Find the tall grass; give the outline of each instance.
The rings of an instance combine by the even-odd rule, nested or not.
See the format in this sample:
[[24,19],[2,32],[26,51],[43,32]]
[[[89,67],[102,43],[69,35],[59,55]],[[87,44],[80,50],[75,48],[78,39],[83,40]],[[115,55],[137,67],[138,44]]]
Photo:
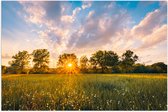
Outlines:
[[30,75],[2,76],[2,110],[167,110],[167,78],[161,78],[129,77],[125,77],[114,75],[106,75],[102,74],[96,75],[52,75],[37,75]]

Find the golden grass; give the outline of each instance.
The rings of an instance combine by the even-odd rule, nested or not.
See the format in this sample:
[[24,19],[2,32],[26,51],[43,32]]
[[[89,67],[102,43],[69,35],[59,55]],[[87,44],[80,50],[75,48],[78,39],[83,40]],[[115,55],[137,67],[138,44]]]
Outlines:
[[7,75],[2,75],[2,110],[167,110],[167,75],[165,74],[113,74],[71,74],[67,75],[63,74],[58,75],[54,74],[28,74],[30,75],[22,74],[11,74]]
[[156,78],[161,79],[167,79],[167,75],[163,74],[155,75],[157,74],[117,74],[109,75],[111,74],[107,75],[102,75],[104,76],[117,77],[122,77],[135,78],[145,78],[156,79],[154,78],[158,79]]

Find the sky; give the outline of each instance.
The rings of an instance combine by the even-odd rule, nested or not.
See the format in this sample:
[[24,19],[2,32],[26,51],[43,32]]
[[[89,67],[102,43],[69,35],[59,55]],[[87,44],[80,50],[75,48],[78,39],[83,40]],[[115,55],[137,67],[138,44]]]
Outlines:
[[12,56],[19,52],[19,51],[26,50],[30,53],[36,49],[40,49],[44,48],[49,50],[50,54],[50,67],[56,67],[57,60],[59,55],[63,53],[75,53],[79,59],[83,55],[87,55],[88,59],[96,50],[111,50],[115,52],[120,56],[127,50],[131,50],[140,57],[139,58],[138,62],[148,65],[157,62],[163,62],[167,64],[167,2],[163,1],[134,1],[130,2],[116,1],[96,2],[90,1],[50,1],[39,2],[6,1],[2,1],[2,65],[7,65],[8,67],[8,62],[12,60]]

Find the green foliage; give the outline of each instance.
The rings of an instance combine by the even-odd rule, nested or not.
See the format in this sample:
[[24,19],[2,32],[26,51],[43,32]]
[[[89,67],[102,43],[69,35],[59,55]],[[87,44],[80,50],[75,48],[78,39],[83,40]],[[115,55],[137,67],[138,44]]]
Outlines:
[[93,56],[90,58],[90,62],[94,69],[97,69],[95,68],[100,67],[102,69],[102,73],[106,72],[104,71],[108,69],[108,67],[110,67],[114,66],[118,64],[118,58],[119,58],[117,54],[112,51],[102,51],[100,50],[95,53],[91,55]]
[[142,64],[138,63],[139,64],[135,64],[134,67],[134,71],[132,72],[137,73],[144,73],[148,72],[148,70],[146,66]]
[[89,61],[87,57],[84,55],[85,56],[81,56],[80,61],[80,70],[83,72],[87,72],[88,66],[88,61]]
[[151,65],[147,66],[148,72],[151,73],[167,73],[167,65],[162,62],[158,62],[156,63],[155,63]]
[[126,72],[127,73],[132,71],[133,70],[133,66],[136,61],[138,60],[138,56],[134,54],[134,52],[130,50],[128,50],[124,53],[123,54],[121,58],[122,59],[120,65],[121,63],[122,71],[122,72]]
[[160,73],[158,72],[165,73],[167,72],[167,65],[162,62],[157,62],[159,63],[155,63],[151,65],[152,68],[155,73]]
[[48,50],[46,49],[36,49],[38,50],[34,50],[32,54],[33,56],[33,60],[34,64],[33,71],[36,73],[44,73],[48,72],[49,68],[49,59],[50,55]]
[[27,73],[29,71],[30,53],[29,55],[27,51],[19,51],[16,55],[12,56],[13,60],[10,62],[9,61],[10,67],[10,69],[12,73]]
[[[115,65],[117,66],[112,67],[112,73],[122,73],[123,72],[121,66],[119,65]],[[111,73],[110,71],[109,73]]]
[[[32,75],[23,75],[19,76],[17,75],[6,75],[2,76],[2,110],[63,110],[167,110],[167,83],[166,74],[163,74],[155,75],[160,77],[161,78],[152,78],[155,74],[145,74],[137,75],[143,77],[131,77],[132,76],[136,76],[136,74],[131,74],[130,77],[124,77],[129,75],[119,74],[102,74],[98,75],[94,74],[86,75],[67,75],[63,74],[59,75],[54,75],[50,74],[50,75],[45,74],[41,75],[40,74]],[[146,76],[150,78],[142,78]],[[159,76],[164,76],[164,78]]]
[[[57,67],[54,69],[50,69],[49,66],[49,59],[50,55],[47,49],[38,49],[33,51],[32,56],[33,54],[33,60],[34,64],[33,68],[30,68],[29,65],[30,58],[30,54],[26,51],[19,52],[19,53],[12,57],[14,59],[8,63],[12,66],[8,67],[3,67],[2,65],[2,72],[3,74],[8,73],[55,73],[65,73],[73,71],[73,73],[78,73],[79,71],[82,73],[167,73],[167,65],[162,62],[155,63],[151,65],[146,65],[138,63],[139,64],[134,63],[138,60],[138,57],[133,51],[129,50],[122,54],[121,58],[115,52],[111,51],[105,51],[107,50],[101,51],[102,50],[97,51],[93,54],[92,55],[89,60],[88,60],[87,56],[82,56],[80,59],[79,68],[78,65],[78,61],[77,56],[73,53],[74,54],[69,54],[65,53],[59,56]],[[73,70],[67,71],[67,66],[70,62],[73,66]],[[118,59],[120,58],[121,60]]]

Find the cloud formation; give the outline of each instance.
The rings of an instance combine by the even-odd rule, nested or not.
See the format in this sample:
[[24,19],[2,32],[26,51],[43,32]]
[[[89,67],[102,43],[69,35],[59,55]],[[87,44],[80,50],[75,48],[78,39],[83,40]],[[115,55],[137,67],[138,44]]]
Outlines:
[[[65,4],[64,2],[51,2],[39,3],[38,5],[33,1],[32,4],[29,8],[24,8],[28,14],[29,22],[35,23],[37,24],[41,24],[45,26],[45,30],[40,31],[39,36],[44,39],[45,42],[49,45],[53,53],[54,49],[59,54],[69,49],[73,51],[73,50],[78,49],[78,50],[82,49],[86,49],[94,48],[93,50],[97,49],[101,49],[109,47],[112,49],[117,47],[123,50],[131,48],[132,49],[144,49],[155,45],[161,42],[166,40],[166,32],[167,28],[164,22],[166,17],[166,9],[165,5],[161,5],[161,8],[148,13],[138,24],[130,28],[127,26],[131,26],[133,20],[129,14],[126,10],[122,8],[118,8],[117,4],[114,2],[105,2],[101,3],[102,7],[99,7],[100,3],[98,2],[83,2],[82,6],[77,7],[74,9],[71,8],[71,13],[66,13],[64,8]],[[83,10],[85,10],[93,6],[93,10],[89,10],[86,15]],[[84,15],[84,18],[80,19],[78,16],[78,14]],[[27,3],[22,6],[26,7]],[[137,44],[137,46],[134,45]],[[152,37],[152,42],[151,40]]]
[[[102,49],[112,50],[120,54],[124,52],[125,50],[130,49],[135,51],[143,56],[156,53],[157,49],[161,47],[165,46],[167,38],[167,20],[166,22],[167,14],[167,6],[164,2],[160,2],[159,8],[147,13],[142,19],[135,24],[132,16],[127,9],[122,7],[115,2],[91,2],[83,1],[80,5],[72,6],[75,5],[71,2],[58,1],[56,2],[54,1],[46,2],[18,2],[23,7],[18,14],[26,21],[27,25],[31,25],[35,34],[39,36],[36,39],[38,43],[43,43],[45,48],[49,50],[51,54],[51,58],[54,58],[64,52],[74,52],[79,56],[93,53],[96,50]],[[164,42],[163,46],[159,45]],[[150,53],[146,52],[151,49]],[[151,58],[152,54],[148,57]],[[141,7],[143,4],[141,1]],[[142,51],[145,52],[143,55]]]
[[142,38],[147,35],[151,34],[153,31],[154,30],[156,30],[159,26],[163,24],[163,20],[164,22],[167,15],[166,16],[167,11],[166,13],[166,7],[163,8],[162,6],[161,9],[157,9],[152,12],[148,13],[146,16],[138,25],[134,26],[132,30],[133,34],[140,36],[142,37],[140,38]]
[[83,2],[82,7],[82,9],[90,8],[92,5],[92,3],[90,2]]

